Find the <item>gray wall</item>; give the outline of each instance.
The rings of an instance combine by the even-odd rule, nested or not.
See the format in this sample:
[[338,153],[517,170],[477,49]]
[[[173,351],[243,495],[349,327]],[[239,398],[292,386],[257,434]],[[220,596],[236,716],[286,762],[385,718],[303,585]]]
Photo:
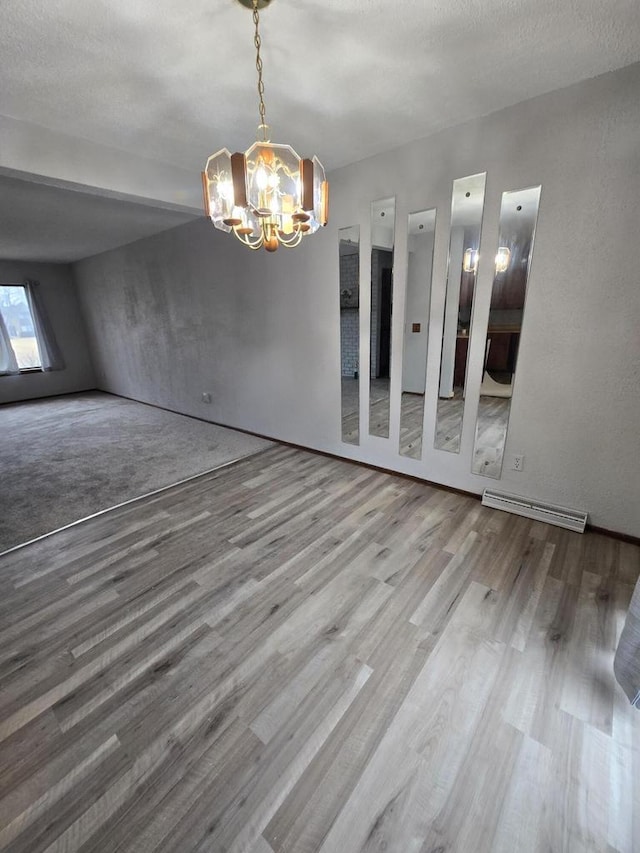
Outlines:
[[32,263],[25,261],[0,261],[0,284],[21,284],[27,279],[39,281],[46,310],[64,358],[65,370],[6,376],[0,377],[0,403],[12,402],[46,396],[63,394],[95,388],[95,377],[84,328],[84,323],[79,304],[70,266],[65,264]]
[[[226,424],[320,448],[338,430],[334,405],[339,405],[340,366],[339,355],[338,248],[326,230],[296,250],[282,250],[277,258],[250,251],[216,230],[204,219],[76,264],[75,271],[94,356],[99,388]],[[314,290],[304,278],[298,278],[300,250],[315,269],[321,269],[329,257],[331,265],[322,276],[322,283]],[[212,405],[200,402],[203,390],[212,393]]]
[[[461,454],[433,450],[452,180],[488,170],[481,257],[492,259],[497,247],[500,193],[542,183],[542,198],[513,401],[502,490],[588,510],[593,524],[640,535],[640,462],[638,432],[640,421],[640,296],[636,248],[640,218],[640,145],[640,64],[542,97],[339,170],[332,175],[331,225],[292,251],[250,253],[203,220],[77,264],[76,272],[96,360],[100,388],[476,492],[497,482],[471,474],[472,450],[491,286],[491,262],[479,265]],[[361,444],[357,448],[340,442],[340,325],[338,291],[338,228],[361,225],[361,366],[369,365],[370,202],[396,196],[391,438],[366,436],[367,376],[361,383]],[[398,456],[399,417],[408,211],[438,208],[425,403],[425,449],[422,462]],[[511,472],[507,463],[514,453],[525,453],[525,471]],[[199,402],[205,389],[214,395],[210,407]]]

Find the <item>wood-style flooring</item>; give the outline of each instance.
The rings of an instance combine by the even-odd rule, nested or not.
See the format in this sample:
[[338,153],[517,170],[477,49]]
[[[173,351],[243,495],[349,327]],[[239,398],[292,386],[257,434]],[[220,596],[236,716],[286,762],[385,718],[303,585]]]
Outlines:
[[628,853],[640,850],[640,717],[613,680],[612,656],[640,565],[640,548],[591,533],[580,535],[481,507],[478,501],[384,473],[294,449],[276,447],[211,474],[83,523],[2,557],[0,567],[0,850],[16,853],[152,853],[381,853],[534,853],[594,851]]

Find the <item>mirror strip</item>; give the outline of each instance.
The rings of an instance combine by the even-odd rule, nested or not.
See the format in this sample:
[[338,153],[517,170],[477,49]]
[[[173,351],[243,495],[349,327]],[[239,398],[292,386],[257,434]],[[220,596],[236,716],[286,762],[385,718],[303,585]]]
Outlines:
[[501,478],[513,392],[515,387],[516,369],[539,206],[541,186],[503,193],[500,211],[498,248],[494,259],[494,275],[484,354],[472,465],[472,473],[497,478]]
[[473,306],[479,259],[479,251],[484,204],[486,179],[486,172],[458,179],[453,182],[448,265],[443,326],[438,401],[434,448],[459,454],[462,432],[469,347]]
[[395,197],[374,201],[371,206],[371,276],[370,339],[369,434],[385,438],[389,438],[391,355],[391,337],[393,294],[393,259],[395,235]]
[[339,229],[339,290],[341,357],[341,436],[344,443],[359,445],[359,391],[360,363],[359,359],[360,341],[360,326],[359,295],[360,259],[359,255],[360,233],[359,225]]
[[422,457],[428,340],[429,315],[430,311],[436,212],[436,208],[409,213],[407,227],[407,266],[403,349],[399,454],[418,460]]

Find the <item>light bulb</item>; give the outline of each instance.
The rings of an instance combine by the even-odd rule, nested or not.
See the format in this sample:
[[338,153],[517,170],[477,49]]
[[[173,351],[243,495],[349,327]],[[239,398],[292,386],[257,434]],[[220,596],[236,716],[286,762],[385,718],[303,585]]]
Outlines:
[[223,201],[228,201],[232,200],[233,196],[233,184],[229,181],[219,181],[217,185],[218,194]]
[[506,272],[510,263],[511,253],[509,247],[499,247],[498,252],[495,258],[495,268],[497,273]]
[[256,173],[256,182],[258,189],[262,191],[265,190],[268,184],[268,177],[266,172],[264,168],[260,167]]
[[469,248],[465,250],[463,260],[463,270],[466,272],[477,272],[478,259],[479,255],[478,250]]

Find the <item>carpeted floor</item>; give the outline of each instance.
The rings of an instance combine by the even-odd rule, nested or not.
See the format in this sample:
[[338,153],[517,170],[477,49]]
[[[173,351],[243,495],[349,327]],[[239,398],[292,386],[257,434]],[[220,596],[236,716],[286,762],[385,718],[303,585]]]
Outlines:
[[0,473],[0,552],[102,510],[271,446],[271,442],[146,405],[99,392],[78,394],[0,406],[0,434],[2,438]]

